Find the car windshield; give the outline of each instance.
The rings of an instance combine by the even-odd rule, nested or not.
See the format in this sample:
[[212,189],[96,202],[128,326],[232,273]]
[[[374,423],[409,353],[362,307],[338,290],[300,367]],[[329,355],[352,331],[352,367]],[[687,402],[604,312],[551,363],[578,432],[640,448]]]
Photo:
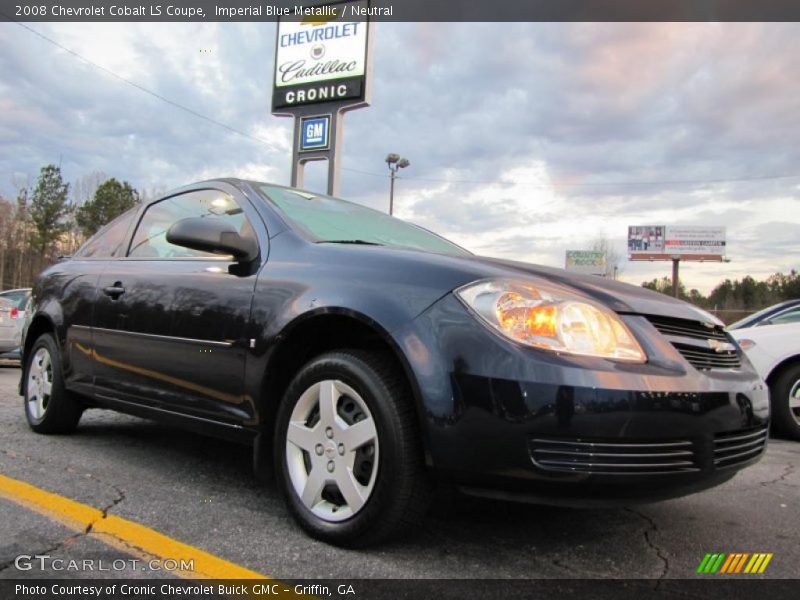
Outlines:
[[324,195],[318,195],[294,189],[268,185],[259,185],[258,189],[266,198],[276,205],[290,222],[317,243],[342,243],[380,245],[418,249],[430,252],[449,254],[468,255],[468,251],[429,231],[372,209],[350,202]]

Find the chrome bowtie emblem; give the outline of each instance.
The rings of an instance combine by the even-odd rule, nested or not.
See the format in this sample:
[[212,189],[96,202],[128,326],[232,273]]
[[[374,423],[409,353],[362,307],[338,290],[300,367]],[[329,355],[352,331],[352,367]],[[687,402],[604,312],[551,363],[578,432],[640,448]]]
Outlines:
[[715,339],[711,339],[707,340],[709,347],[713,350],[718,353],[731,352],[735,351],[735,347],[731,344],[727,342],[722,342]]

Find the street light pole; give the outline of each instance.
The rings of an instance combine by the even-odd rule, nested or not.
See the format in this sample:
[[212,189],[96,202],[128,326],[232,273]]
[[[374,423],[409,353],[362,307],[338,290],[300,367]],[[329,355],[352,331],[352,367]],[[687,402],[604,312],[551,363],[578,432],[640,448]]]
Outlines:
[[397,153],[389,153],[385,160],[388,166],[390,173],[390,187],[389,210],[389,214],[393,215],[393,203],[395,184],[395,180],[397,177],[397,170],[401,168],[405,168],[409,166],[410,162],[408,159],[402,158]]
[[396,169],[393,169],[390,165],[390,192],[389,211],[389,215],[393,215],[393,202],[395,185],[396,173]]

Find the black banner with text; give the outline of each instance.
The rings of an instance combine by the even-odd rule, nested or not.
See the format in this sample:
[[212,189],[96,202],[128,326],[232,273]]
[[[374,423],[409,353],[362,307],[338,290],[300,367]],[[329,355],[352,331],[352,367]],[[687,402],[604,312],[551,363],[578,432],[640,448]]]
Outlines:
[[[354,20],[425,22],[483,22],[544,21],[555,22],[606,21],[737,21],[800,21],[800,3],[795,0],[651,0],[643,1],[621,0],[505,0],[501,2],[488,2],[484,0],[374,0],[369,8],[353,7],[346,18]],[[289,17],[302,18],[322,15],[319,7],[328,3],[321,0],[201,0],[162,2],[137,0],[0,0],[0,20],[55,22],[127,21],[198,22],[273,21]]]
[[800,581],[783,579],[737,578],[710,577],[706,579],[679,580],[608,580],[586,579],[564,580],[490,579],[375,579],[282,581],[272,580],[154,580],[50,579],[0,580],[0,597],[4,600],[208,600],[222,598],[262,598],[302,596],[309,598],[331,598],[335,600],[436,599],[441,600],[549,598],[581,598],[603,600],[628,600],[669,599],[677,597],[700,598],[704,600],[742,600],[767,597],[771,600],[795,599],[800,585]]

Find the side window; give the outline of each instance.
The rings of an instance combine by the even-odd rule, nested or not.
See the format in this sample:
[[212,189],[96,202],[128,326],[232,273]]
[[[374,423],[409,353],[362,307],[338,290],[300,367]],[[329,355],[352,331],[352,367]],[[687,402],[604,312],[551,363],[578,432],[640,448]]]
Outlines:
[[252,237],[254,233],[241,208],[232,196],[218,190],[199,190],[164,199],[150,206],[143,216],[134,234],[128,256],[138,258],[213,257],[218,255],[174,245],[167,241],[166,233],[173,224],[183,219],[195,217],[224,219],[231,223],[242,236]]
[[129,228],[133,219],[137,212],[139,207],[135,207],[121,215],[103,228],[87,241],[75,254],[75,258],[109,258],[121,255],[124,250],[122,246]]

